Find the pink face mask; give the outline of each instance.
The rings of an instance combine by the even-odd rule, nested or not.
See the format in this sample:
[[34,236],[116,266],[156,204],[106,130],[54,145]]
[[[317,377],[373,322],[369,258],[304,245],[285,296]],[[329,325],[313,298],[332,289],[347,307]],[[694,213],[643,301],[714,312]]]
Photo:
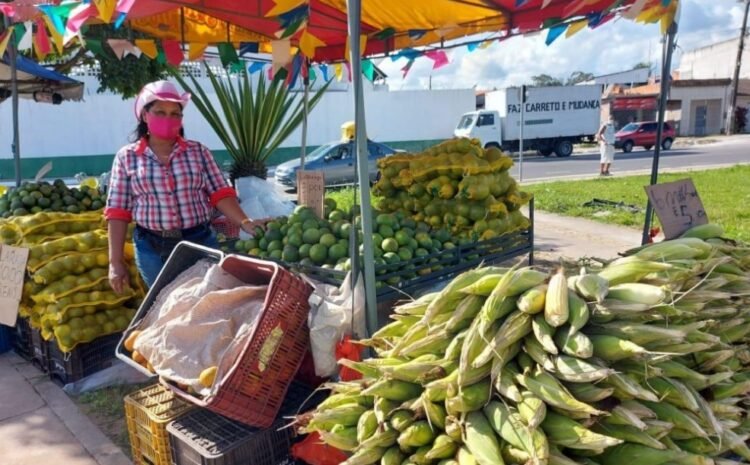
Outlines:
[[159,138],[166,139],[175,139],[179,135],[182,124],[181,120],[164,116],[159,116],[151,114],[148,118],[147,124],[149,133]]

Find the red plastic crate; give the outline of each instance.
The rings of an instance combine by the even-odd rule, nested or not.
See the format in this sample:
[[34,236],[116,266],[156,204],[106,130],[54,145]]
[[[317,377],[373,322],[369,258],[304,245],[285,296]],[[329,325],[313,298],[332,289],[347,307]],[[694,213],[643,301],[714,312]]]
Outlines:
[[232,222],[224,216],[213,219],[210,223],[217,234],[222,234],[228,239],[238,239],[240,234],[240,227]]

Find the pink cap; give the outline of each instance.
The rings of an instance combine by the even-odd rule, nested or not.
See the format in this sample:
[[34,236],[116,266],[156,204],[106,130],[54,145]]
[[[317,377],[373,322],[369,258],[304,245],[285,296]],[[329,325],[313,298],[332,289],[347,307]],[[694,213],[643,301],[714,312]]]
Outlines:
[[135,103],[135,117],[139,120],[145,106],[156,101],[167,101],[181,104],[183,109],[187,106],[191,97],[190,93],[180,93],[176,86],[168,81],[162,80],[150,83],[144,86],[136,98]]

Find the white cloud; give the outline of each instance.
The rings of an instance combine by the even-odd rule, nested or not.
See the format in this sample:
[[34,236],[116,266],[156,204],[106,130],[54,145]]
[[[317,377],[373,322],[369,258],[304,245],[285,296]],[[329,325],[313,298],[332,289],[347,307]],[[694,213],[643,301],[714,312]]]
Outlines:
[[[405,80],[401,78],[406,59],[395,61],[386,58],[379,65],[389,76],[388,81],[392,89],[428,88],[432,74],[432,88],[467,88],[475,86],[482,89],[519,85],[530,81],[531,76],[544,73],[565,78],[575,71],[591,72],[597,75],[625,70],[640,62],[649,61],[655,70],[661,58],[661,39],[659,26],[637,24],[627,20],[617,20],[606,24],[595,30],[583,30],[570,39],[560,38],[550,46],[545,45],[546,33],[530,37],[516,37],[470,53],[465,46],[447,51],[452,63],[433,72],[431,59],[423,58],[417,59]],[[735,0],[683,0],[682,13],[678,42],[679,48],[674,60],[679,61],[680,50],[686,50],[738,36],[744,7]]]

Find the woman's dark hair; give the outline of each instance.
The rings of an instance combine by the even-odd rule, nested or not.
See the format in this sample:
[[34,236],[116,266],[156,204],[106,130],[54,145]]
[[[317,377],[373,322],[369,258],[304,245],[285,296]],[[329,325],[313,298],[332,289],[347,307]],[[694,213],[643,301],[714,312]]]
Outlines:
[[[130,142],[137,142],[143,138],[149,135],[147,123],[141,118],[136,128],[132,133],[130,137]],[[144,106],[142,111],[147,111],[157,102],[155,101]],[[184,127],[180,129],[180,136],[184,138]],[[182,105],[178,104],[182,110]]]

